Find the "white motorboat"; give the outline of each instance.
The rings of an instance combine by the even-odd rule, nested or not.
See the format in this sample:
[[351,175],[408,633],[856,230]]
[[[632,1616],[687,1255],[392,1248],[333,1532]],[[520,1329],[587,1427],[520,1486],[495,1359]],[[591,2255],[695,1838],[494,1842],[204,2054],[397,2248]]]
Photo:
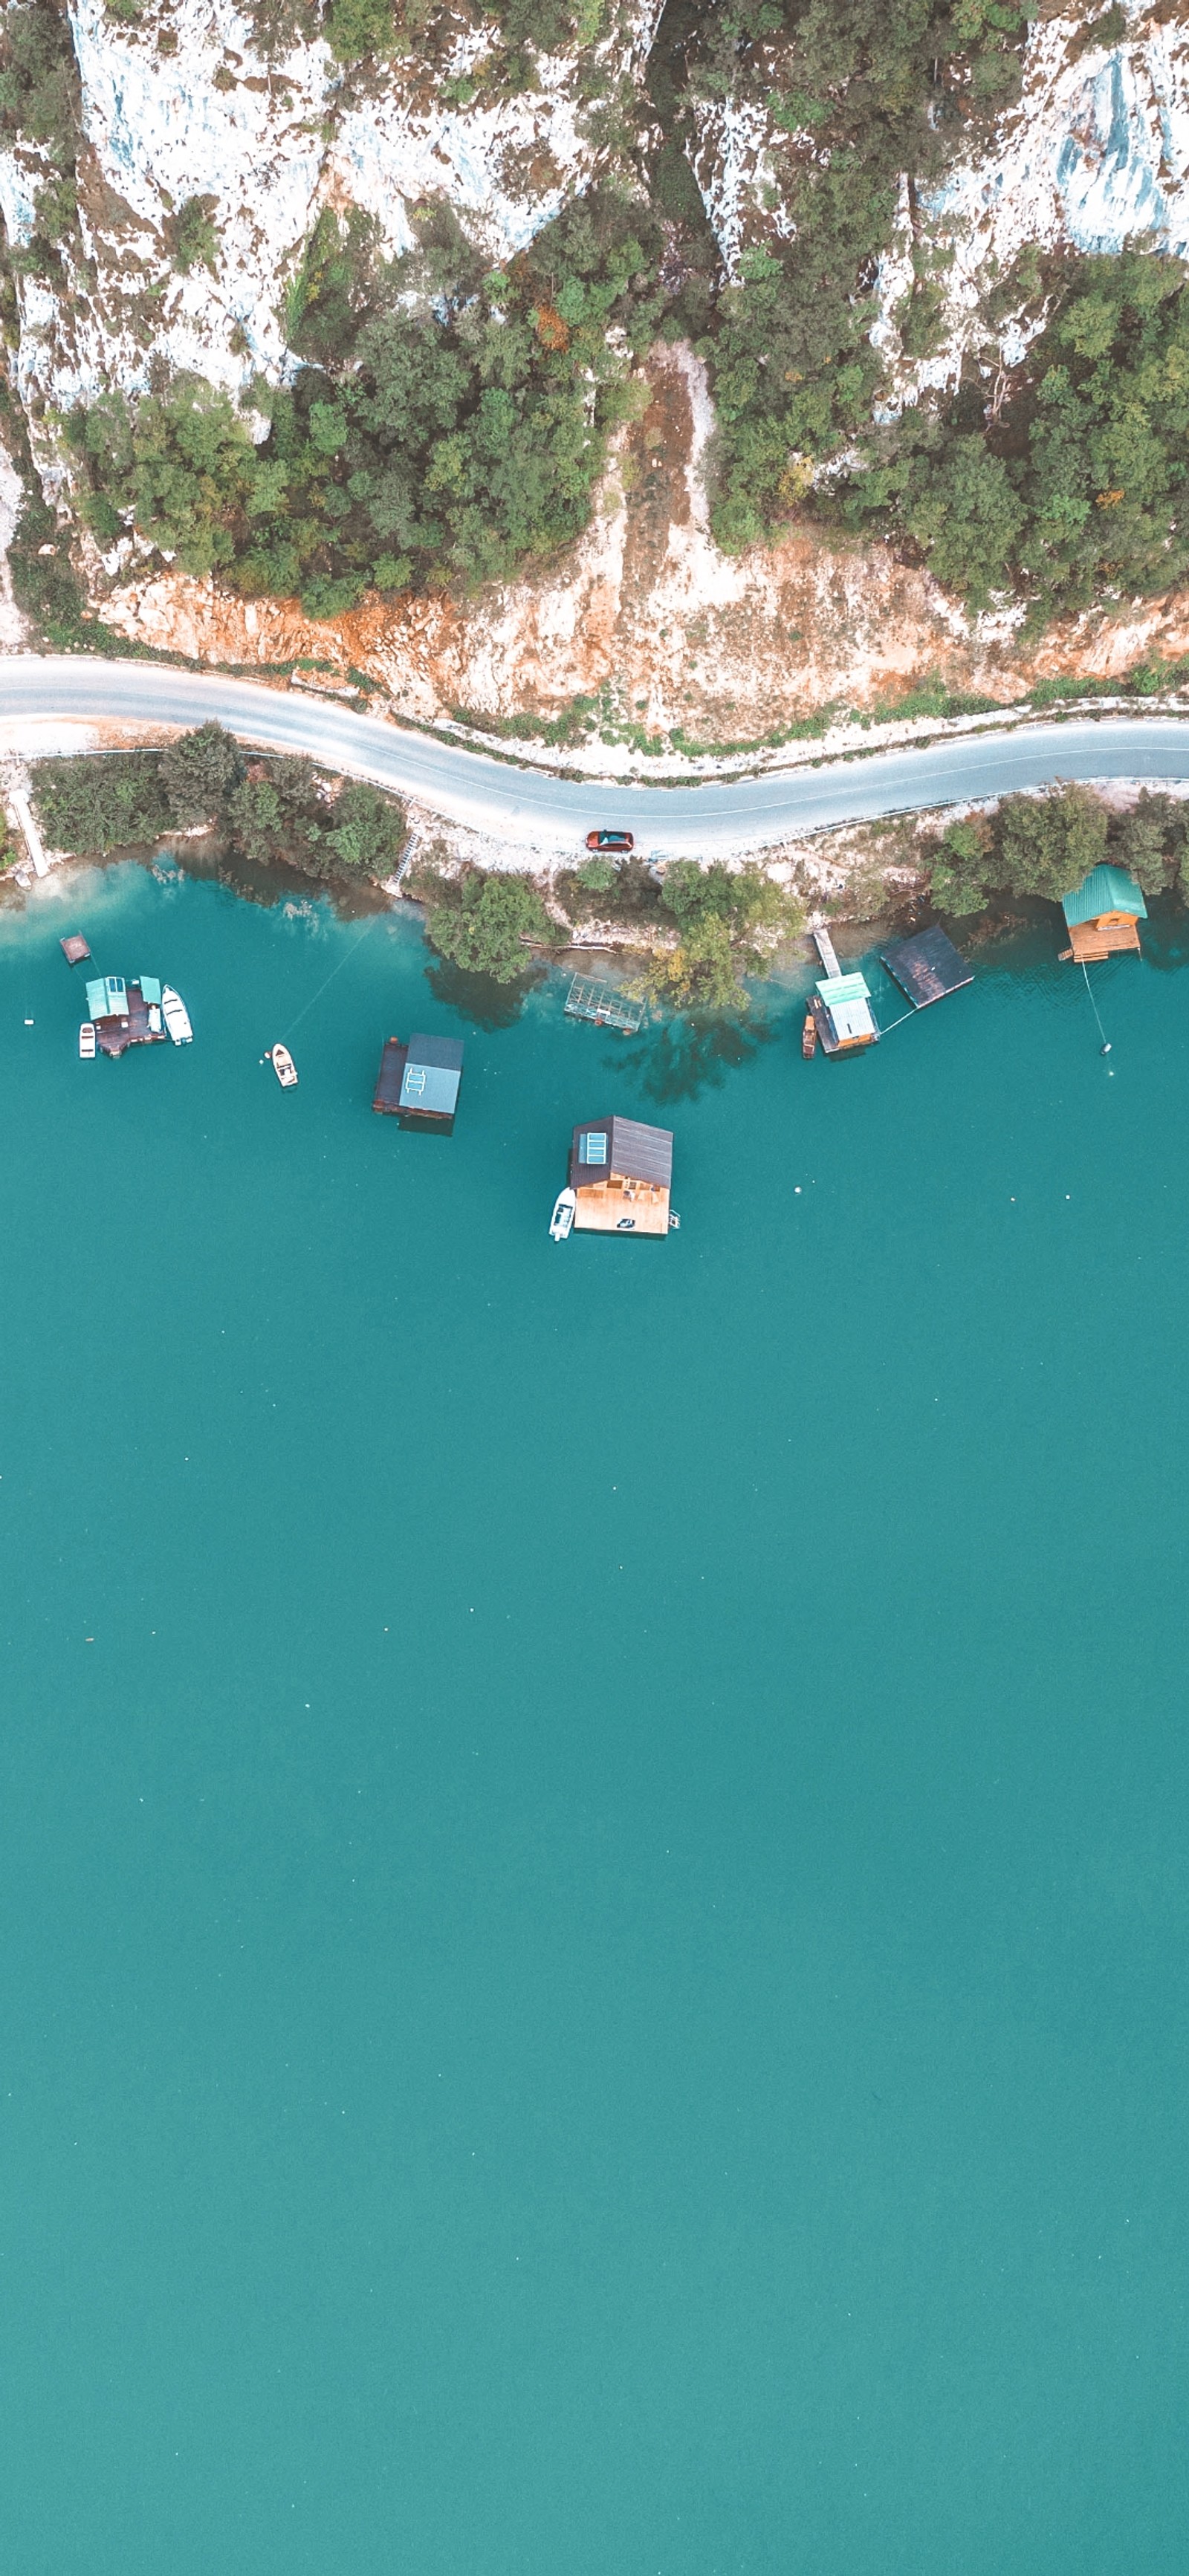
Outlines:
[[87,1020],[80,1024],[79,1035],[79,1055],[81,1060],[93,1060],[96,1055],[96,1034],[94,1022]]
[[554,1241],[561,1242],[567,1239],[572,1229],[576,1213],[576,1194],[572,1188],[567,1187],[560,1192],[555,1203],[549,1228],[550,1236]]
[[188,1044],[192,1041],[193,1033],[189,1014],[179,994],[167,985],[162,985],[161,1009],[167,1031],[174,1045]]
[[298,1079],[296,1067],[290,1051],[283,1043],[277,1042],[269,1052],[273,1068],[281,1088],[297,1087]]

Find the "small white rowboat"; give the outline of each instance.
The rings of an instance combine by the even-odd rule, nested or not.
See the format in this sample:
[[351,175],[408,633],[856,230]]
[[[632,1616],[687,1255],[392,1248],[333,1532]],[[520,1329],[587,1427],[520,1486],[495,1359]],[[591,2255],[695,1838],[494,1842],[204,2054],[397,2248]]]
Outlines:
[[93,1060],[96,1055],[96,1032],[93,1022],[86,1020],[79,1027],[79,1055],[81,1060]]

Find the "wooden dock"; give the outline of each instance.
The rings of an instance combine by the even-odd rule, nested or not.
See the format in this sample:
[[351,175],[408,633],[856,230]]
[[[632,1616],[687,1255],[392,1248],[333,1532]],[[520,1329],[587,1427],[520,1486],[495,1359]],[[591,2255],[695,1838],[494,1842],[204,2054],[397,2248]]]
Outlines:
[[1069,927],[1071,949],[1063,954],[1079,962],[1098,962],[1118,953],[1142,953],[1138,921],[1129,917],[1118,917],[1110,921],[1093,921]]
[[384,1044],[376,1087],[372,1104],[373,1111],[383,1114],[400,1116],[400,1096],[409,1048],[395,1037],[389,1037]]

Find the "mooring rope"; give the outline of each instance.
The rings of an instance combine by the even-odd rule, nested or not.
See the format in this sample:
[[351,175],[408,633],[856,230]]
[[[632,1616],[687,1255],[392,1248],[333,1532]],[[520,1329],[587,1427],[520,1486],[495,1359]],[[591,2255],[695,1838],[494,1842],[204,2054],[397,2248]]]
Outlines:
[[350,960],[379,922],[390,916],[378,911],[366,924],[362,933],[319,986],[298,1015],[289,1025],[282,1042],[286,1043],[301,1022],[335,977]]
[[1102,1043],[1100,1052],[1104,1056],[1111,1052],[1111,1042],[1106,1039],[1105,1032],[1090,983],[1086,961],[1081,960],[1087,993],[1090,999]]

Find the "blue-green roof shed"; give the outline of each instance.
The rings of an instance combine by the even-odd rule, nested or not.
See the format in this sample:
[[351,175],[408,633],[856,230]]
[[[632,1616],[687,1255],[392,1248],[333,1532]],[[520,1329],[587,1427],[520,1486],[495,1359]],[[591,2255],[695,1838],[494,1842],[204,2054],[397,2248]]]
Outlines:
[[1092,869],[1079,886],[1062,898],[1062,907],[1067,925],[1071,930],[1105,915],[1123,914],[1136,918],[1147,918],[1147,909],[1142,890],[1128,872],[1104,862]]

